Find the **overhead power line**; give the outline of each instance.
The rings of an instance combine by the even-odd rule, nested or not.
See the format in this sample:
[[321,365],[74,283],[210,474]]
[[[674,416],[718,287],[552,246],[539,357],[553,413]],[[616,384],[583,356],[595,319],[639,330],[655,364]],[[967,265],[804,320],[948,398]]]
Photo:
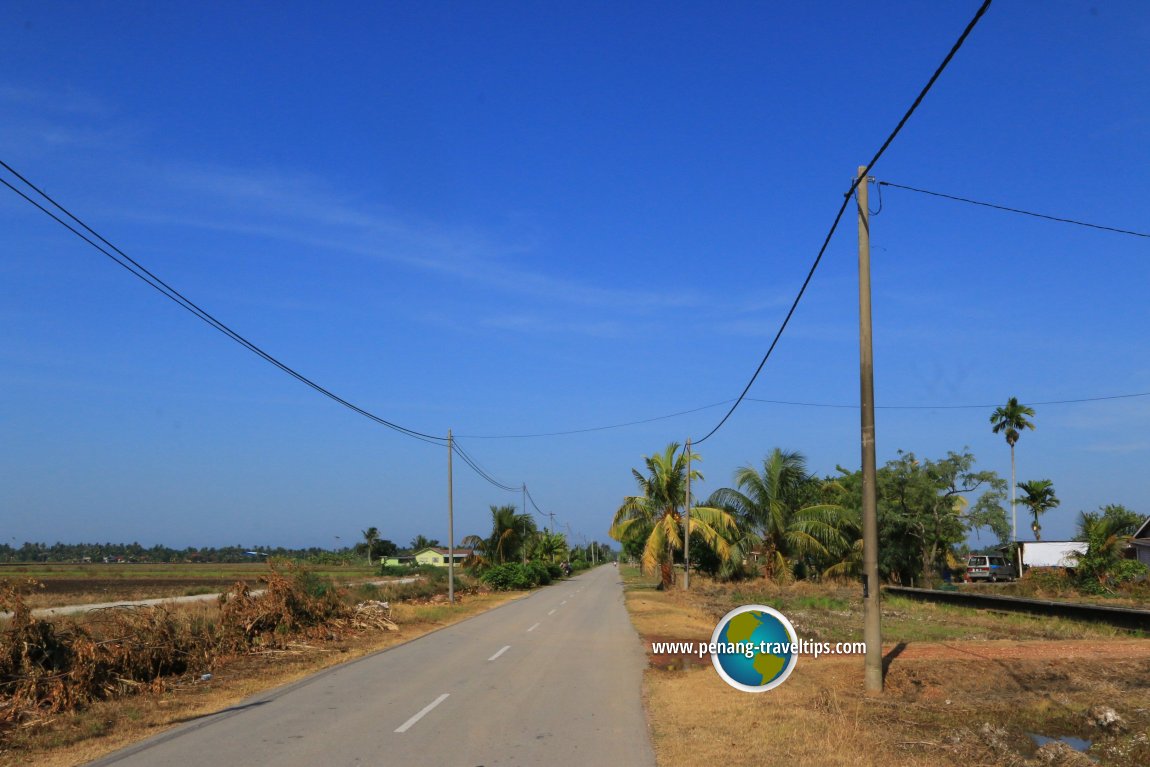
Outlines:
[[802,285],[769,347],[752,376],[732,406],[714,428],[700,439],[691,441],[695,445],[703,443],[721,428],[742,402],[770,357],[799,304],[846,210],[850,200],[860,182],[865,183],[869,173],[904,127],[990,6],[992,0],[985,0],[903,116],[859,175],[851,184]]
[[609,430],[650,423],[677,417],[725,405],[733,401],[729,399],[723,401],[673,413],[628,422],[560,431],[518,434],[488,435],[460,435],[470,439],[518,439],[563,436]]
[[954,195],[922,189],[886,181],[878,181],[878,185],[904,190],[964,203],[1056,222],[1069,224],[1116,233],[1145,238],[1150,238],[1150,233],[1146,233],[1091,223],[1073,219],[1045,214],[983,201],[979,201]]
[[545,512],[541,510],[532,496],[529,490],[527,490],[526,495],[531,505],[540,517],[548,517],[553,525],[556,515],[552,512]]
[[[729,400],[665,415],[639,420],[579,429],[533,433],[494,435],[466,435],[470,439],[527,439],[569,435],[625,428],[677,417],[729,404],[735,400]],[[1022,404],[1033,405],[1056,405],[1075,404],[1144,397],[1150,396],[1150,391],[1054,400],[1032,401],[1027,400]],[[933,410],[992,409],[998,407],[1000,403],[984,404],[926,404],[914,405],[904,404],[876,405],[876,409],[893,410]],[[858,409],[860,404],[817,402],[759,398],[747,396],[743,401],[786,406],[833,409]]]
[[470,454],[465,451],[459,443],[457,438],[453,437],[452,442],[453,449],[456,454],[483,479],[494,486],[502,490],[510,492],[520,492],[523,487],[512,487],[497,480],[478,463]]
[[82,240],[172,301],[229,338],[288,375],[331,400],[376,423],[410,437],[434,444],[443,444],[447,439],[414,430],[385,419],[341,397],[290,367],[218,319],[132,258],[1,159],[0,165],[92,237],[88,236],[7,180],[0,178],[0,182]]
[[[1150,392],[1133,393],[1057,400],[1037,401],[1024,401],[1025,405],[1051,405],[1074,404],[1133,398],[1150,396]],[[1000,406],[1000,404],[925,405],[875,405],[876,409],[900,410],[992,409]],[[843,404],[806,402],[760,399],[747,397],[747,400],[761,403],[820,408],[859,409],[859,404]]]

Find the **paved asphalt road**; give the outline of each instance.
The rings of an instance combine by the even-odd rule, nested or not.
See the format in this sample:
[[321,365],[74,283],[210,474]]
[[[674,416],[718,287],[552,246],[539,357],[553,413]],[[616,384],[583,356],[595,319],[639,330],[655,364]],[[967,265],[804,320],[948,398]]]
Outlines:
[[290,686],[255,697],[231,709],[207,716],[94,762],[93,767],[274,765],[278,767],[323,767],[345,765],[379,765],[475,767],[575,764],[638,767],[655,765],[639,696],[645,655],[623,605],[621,579],[610,564],[540,590],[524,598],[396,648],[321,673]]

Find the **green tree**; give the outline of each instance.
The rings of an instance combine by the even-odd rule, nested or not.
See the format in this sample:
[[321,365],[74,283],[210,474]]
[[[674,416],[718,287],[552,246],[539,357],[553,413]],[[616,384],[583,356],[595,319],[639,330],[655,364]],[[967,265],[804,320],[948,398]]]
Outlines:
[[743,534],[736,543],[737,552],[746,555],[751,547],[762,549],[764,575],[775,580],[788,581],[795,577],[797,568],[808,562],[820,572],[842,558],[851,548],[856,527],[848,510],[834,503],[807,503],[811,498],[812,483],[820,483],[807,473],[805,457],[799,452],[784,451],[776,447],[763,460],[761,469],[746,465],[735,472],[734,478],[737,489],[721,488],[710,496],[706,505],[726,510],[734,516],[738,528]]
[[1025,493],[1025,497],[1020,500],[1029,510],[1033,515],[1032,529],[1036,541],[1040,540],[1041,527],[1038,520],[1040,515],[1060,505],[1060,500],[1056,497],[1052,481],[1047,479],[1018,483],[1017,487]]
[[1124,551],[1133,534],[1140,525],[1141,518],[1121,506],[1105,506],[1097,512],[1081,512],[1078,526],[1078,538],[1087,544],[1087,551],[1077,556],[1076,567],[1076,577],[1085,590],[1109,592],[1122,583],[1146,574],[1147,568],[1138,561],[1124,559]]
[[469,536],[463,540],[462,545],[472,550],[472,565],[501,564],[515,561],[526,557],[528,542],[536,532],[536,526],[533,518],[528,514],[519,514],[513,505],[496,506],[492,505],[490,509],[493,528],[487,537]]
[[[641,494],[626,497],[614,516],[609,535],[620,542],[643,540],[641,567],[646,573],[660,569],[662,587],[666,588],[673,583],[674,552],[684,547],[682,510],[685,504],[687,471],[685,454],[680,452],[678,443],[670,443],[663,452],[645,457],[646,475],[633,468],[632,472]],[[697,533],[725,559],[730,553],[730,544],[723,534],[730,535],[735,531],[734,519],[727,511],[706,506],[691,507],[689,537]],[[702,479],[702,474],[692,468],[691,479]],[[695,454],[692,461],[701,460]]]
[[[974,456],[968,452],[949,452],[945,458],[934,461],[899,451],[899,457],[878,468],[876,480],[879,532],[879,566],[883,577],[905,584],[932,578],[970,531],[982,525],[1007,532],[1008,525],[1000,503],[1005,493],[1005,482],[992,471],[977,471],[974,466]],[[844,489],[843,502],[857,514],[861,508],[861,472],[847,472],[840,467],[843,476],[838,480]],[[967,496],[979,490],[981,494],[972,505]]]
[[565,535],[559,532],[543,531],[536,536],[536,553],[542,559],[546,559],[550,562],[554,562],[558,559],[565,559],[568,553],[568,547]]
[[1035,428],[1034,424],[1027,419],[1035,416],[1035,411],[1030,407],[1020,404],[1016,397],[1010,397],[1005,406],[997,408],[991,415],[992,433],[1003,433],[1011,452],[1011,504],[1012,538],[1015,543],[1018,539],[1017,528],[1015,487],[1016,483],[1015,448],[1022,430]]
[[1140,514],[1120,504],[1107,504],[1100,507],[1096,513],[1104,517],[1113,519],[1122,535],[1133,535],[1141,525],[1145,518]]
[[365,530],[361,531],[366,545],[367,555],[367,562],[369,566],[373,563],[373,555],[380,539],[379,529],[373,526]]
[[423,549],[431,547],[438,547],[441,543],[436,539],[429,539],[421,534],[413,538],[409,545],[412,553],[416,553]]

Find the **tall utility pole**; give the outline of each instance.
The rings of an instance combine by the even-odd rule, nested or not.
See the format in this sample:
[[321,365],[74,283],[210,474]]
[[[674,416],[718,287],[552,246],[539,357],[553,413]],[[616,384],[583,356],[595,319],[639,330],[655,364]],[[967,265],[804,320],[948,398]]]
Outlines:
[[526,524],[528,516],[526,496],[526,486],[524,482],[522,485],[522,506],[524,518],[523,523],[524,528],[523,535],[523,539],[521,542],[521,547],[523,564],[527,565],[527,531]]
[[687,479],[686,490],[686,497],[684,521],[684,560],[685,564],[684,581],[684,590],[689,590],[689,575],[690,571],[689,548],[690,526],[691,488],[691,439],[687,438],[685,447]]
[[447,439],[448,453],[448,522],[449,526],[448,543],[449,603],[454,605],[454,573],[455,569],[453,523],[453,483],[452,474],[453,442],[452,433],[449,428]]
[[864,639],[866,646],[864,665],[865,690],[869,693],[881,693],[883,688],[879,585],[874,391],[871,306],[868,196],[868,180],[864,175],[867,169],[862,165],[858,170],[856,192],[858,216],[860,335],[860,398],[862,465],[863,560],[864,602]]

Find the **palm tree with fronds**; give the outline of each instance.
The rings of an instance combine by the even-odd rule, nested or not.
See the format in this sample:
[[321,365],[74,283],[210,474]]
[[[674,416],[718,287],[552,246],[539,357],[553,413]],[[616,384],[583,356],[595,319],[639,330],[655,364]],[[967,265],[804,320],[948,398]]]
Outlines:
[[367,559],[369,567],[372,563],[374,550],[380,539],[380,533],[377,527],[371,526],[367,530],[361,531],[367,547]]
[[1104,590],[1111,591],[1116,584],[1126,579],[1120,569],[1124,562],[1133,568],[1126,577],[1137,577],[1137,568],[1134,562],[1123,558],[1123,553],[1139,525],[1119,514],[1096,512],[1081,512],[1076,539],[1087,543],[1087,550],[1075,556],[1076,576],[1083,583],[1092,585],[1096,584]]
[[711,495],[707,504],[728,510],[733,514],[746,534],[753,535],[762,549],[764,557],[763,574],[778,581],[792,580],[796,563],[804,560],[826,563],[849,556],[852,548],[848,533],[855,525],[849,512],[841,506],[829,503],[804,505],[804,488],[810,480],[804,456],[798,452],[782,450],[776,447],[763,460],[761,470],[747,465],[737,470],[734,477],[737,489],[721,488]]
[[529,533],[535,530],[534,519],[528,514],[520,514],[514,505],[490,506],[492,520],[492,531],[486,543],[487,554],[500,564],[516,559],[522,551]]
[[543,531],[535,537],[535,551],[540,558],[545,558],[551,562],[555,562],[556,558],[565,559],[568,552],[568,546],[565,535],[559,532]]
[[[670,443],[663,452],[645,457],[646,475],[635,469],[631,470],[641,493],[626,498],[615,514],[609,534],[616,540],[624,542],[644,536],[641,567],[644,572],[660,571],[662,587],[666,588],[673,583],[674,552],[685,545],[683,533],[683,511],[686,499],[687,460],[678,443]],[[687,539],[696,534],[724,560],[730,556],[730,544],[727,538],[735,531],[735,520],[727,511],[707,506],[691,507]],[[701,480],[702,474],[692,467],[691,478]],[[692,461],[699,461],[699,456],[693,455]]]
[[991,415],[992,433],[1003,433],[1011,451],[1011,496],[1012,530],[1013,539],[1016,543],[1018,539],[1017,530],[1015,486],[1016,482],[1015,455],[1015,446],[1019,439],[1022,430],[1035,428],[1034,424],[1027,419],[1035,416],[1035,411],[1030,407],[1020,404],[1016,397],[1011,397],[1005,406],[997,408]]
[[1056,497],[1052,481],[1047,479],[1018,483],[1018,487],[1025,493],[1025,497],[1020,500],[1031,512],[1033,516],[1032,528],[1036,541],[1040,539],[1040,533],[1041,527],[1038,520],[1039,516],[1047,511],[1060,505],[1060,500]]
[[427,548],[436,547],[440,545],[438,539],[429,539],[421,534],[417,536],[409,543],[409,547],[412,553],[417,553]]

